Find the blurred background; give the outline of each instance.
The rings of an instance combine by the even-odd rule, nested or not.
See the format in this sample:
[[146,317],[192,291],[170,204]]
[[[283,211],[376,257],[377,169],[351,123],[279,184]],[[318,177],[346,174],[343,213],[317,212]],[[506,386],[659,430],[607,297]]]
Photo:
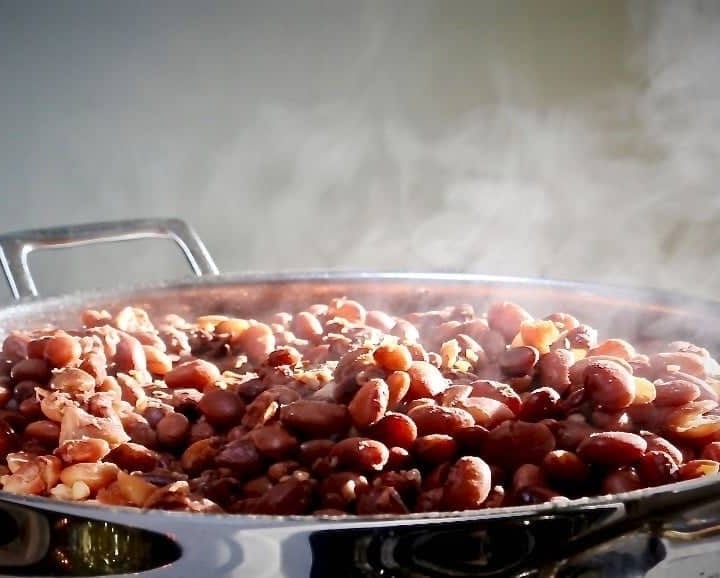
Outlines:
[[[326,269],[461,271],[568,279],[665,288],[715,298],[720,297],[720,139],[720,3],[715,1],[471,0],[315,0],[295,1],[83,0],[0,0],[0,231],[132,217],[177,216],[194,225],[224,272]],[[187,274],[181,258],[170,242],[158,241],[34,253],[30,258],[42,294],[155,280]]]

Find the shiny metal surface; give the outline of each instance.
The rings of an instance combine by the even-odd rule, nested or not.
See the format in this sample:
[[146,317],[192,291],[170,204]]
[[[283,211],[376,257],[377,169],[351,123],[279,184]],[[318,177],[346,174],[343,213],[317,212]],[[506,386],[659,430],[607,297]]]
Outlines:
[[[73,504],[36,497],[24,497],[0,492],[0,503],[15,503],[37,512],[50,511],[142,528],[170,536],[182,549],[182,557],[173,564],[141,574],[156,578],[209,573],[214,576],[232,578],[268,576],[321,578],[338,573],[319,564],[343,546],[351,549],[348,560],[356,576],[392,575],[414,577],[442,575],[430,570],[440,563],[449,565],[447,548],[436,553],[426,544],[427,538],[459,532],[474,539],[463,554],[474,573],[454,571],[454,576],[532,576],[542,567],[545,576],[561,576],[565,558],[572,562],[586,550],[629,531],[635,540],[664,540],[665,550],[653,565],[691,544],[708,543],[704,534],[720,520],[716,505],[708,506],[700,517],[684,518],[681,512],[715,500],[720,483],[717,479],[702,479],[621,495],[575,500],[563,503],[458,513],[337,519],[223,515],[202,515]],[[439,274],[284,274],[210,275],[191,281],[144,287],[132,287],[109,293],[81,293],[53,299],[23,299],[17,304],[0,310],[0,337],[11,330],[52,324],[76,327],[83,308],[113,309],[130,304],[143,307],[154,314],[174,313],[190,317],[202,313],[220,313],[259,318],[279,310],[296,310],[341,294],[361,300],[370,308],[382,308],[396,314],[466,302],[480,309],[495,300],[517,300],[538,316],[565,310],[605,331],[638,343],[660,339],[688,339],[716,351],[720,346],[720,304],[649,290],[645,291],[542,280]],[[527,547],[509,562],[493,554],[508,531],[523,533]],[[470,560],[475,550],[485,553],[482,561]],[[423,537],[422,556],[418,556],[418,531]],[[79,244],[69,233],[65,245]],[[541,541],[549,536],[554,540],[550,545]],[[212,270],[210,258],[203,268]],[[82,242],[93,242],[92,234]]]
[[137,219],[122,221],[106,222],[14,232],[0,236],[0,262],[15,299],[38,297],[38,292],[33,279],[27,259],[29,253],[35,250],[78,246],[103,242],[111,242],[152,238],[171,238],[181,249],[194,272],[198,276],[219,273],[216,265],[201,240],[187,224],[177,219]]

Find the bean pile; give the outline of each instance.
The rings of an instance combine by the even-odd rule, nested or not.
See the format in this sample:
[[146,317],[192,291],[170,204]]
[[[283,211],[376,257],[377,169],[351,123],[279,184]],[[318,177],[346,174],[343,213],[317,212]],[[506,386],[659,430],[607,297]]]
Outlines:
[[556,313],[536,319],[514,302],[495,303],[482,315],[467,304],[395,317],[343,297],[292,314],[282,312],[262,321],[210,315],[188,321],[173,314],[152,320],[146,311],[130,306],[116,312],[85,310],[81,330],[46,329],[12,333],[5,338],[0,356],[0,483],[4,491],[103,504],[202,512],[289,515],[393,514],[463,510],[536,503],[639,489],[714,474],[720,471],[720,425],[718,365],[704,348],[680,340],[640,351],[624,339],[598,339],[597,331],[569,314]]

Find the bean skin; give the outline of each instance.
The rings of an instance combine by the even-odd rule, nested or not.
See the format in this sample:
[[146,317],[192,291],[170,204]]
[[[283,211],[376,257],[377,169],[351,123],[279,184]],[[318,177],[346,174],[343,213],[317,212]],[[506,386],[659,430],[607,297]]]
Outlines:
[[625,408],[632,404],[635,398],[635,383],[630,373],[620,365],[611,361],[597,360],[590,363],[585,371],[584,378],[585,391],[591,400],[600,406],[610,410],[617,410]]
[[411,447],[415,441],[418,433],[416,424],[410,416],[400,413],[387,413],[385,416],[372,426],[368,433],[373,438],[383,442],[389,447],[395,446],[407,449]]
[[429,405],[424,405],[414,408],[408,412],[408,417],[414,421],[419,435],[424,435],[436,433],[453,435],[457,431],[462,428],[474,425],[475,421],[472,415],[463,409],[454,407],[448,407]]
[[579,445],[577,453],[586,462],[599,464],[620,466],[631,464],[639,460],[647,449],[647,442],[640,436],[632,433],[622,432],[602,432],[592,434]]
[[387,447],[379,441],[366,438],[356,437],[351,437],[340,441],[331,450],[330,455],[337,458],[340,464],[351,469],[359,472],[376,471],[382,470],[387,462],[389,455],[389,451]]
[[467,510],[480,508],[488,497],[491,489],[491,477],[489,465],[479,457],[465,456],[455,462],[449,472],[442,496],[443,505],[449,510]]
[[384,415],[388,408],[390,395],[390,391],[387,383],[381,379],[372,379],[362,385],[348,405],[348,410],[354,425],[360,430],[364,430],[370,427],[379,421]]
[[419,361],[414,361],[408,370],[411,382],[408,394],[411,399],[422,397],[432,397],[441,393],[449,386],[448,381],[436,367],[427,362]]

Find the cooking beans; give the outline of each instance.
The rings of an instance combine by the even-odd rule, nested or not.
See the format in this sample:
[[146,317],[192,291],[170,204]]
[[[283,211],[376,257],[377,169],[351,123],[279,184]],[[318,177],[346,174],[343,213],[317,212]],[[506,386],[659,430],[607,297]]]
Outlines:
[[190,425],[188,418],[184,414],[173,412],[169,412],[158,421],[156,428],[158,442],[162,445],[170,448],[177,447],[183,444],[189,433]]
[[361,472],[382,470],[387,462],[389,455],[389,451],[387,447],[379,441],[366,438],[356,437],[347,438],[337,443],[330,452],[330,456],[336,458],[341,465]]
[[372,379],[362,385],[348,405],[348,410],[354,425],[360,430],[364,430],[378,422],[384,415],[388,408],[389,403],[390,391],[387,383],[381,379]]
[[720,472],[720,409],[710,352],[697,345],[679,341],[647,351],[622,337],[602,335],[569,313],[558,312],[537,319],[517,303],[501,302],[490,306],[485,317],[468,304],[393,315],[343,296],[295,312],[283,311],[260,320],[211,314],[196,317],[193,323],[173,315],[156,321],[145,311],[131,306],[116,312],[85,312],[82,329],[46,329],[6,336],[0,356],[0,452],[10,473],[0,477],[2,490],[117,505],[237,513],[299,515],[388,514],[525,505],[601,492],[622,492]]
[[203,360],[193,360],[176,366],[164,376],[164,381],[169,388],[182,388],[193,387],[202,391],[220,379],[220,373],[216,365]]
[[640,460],[647,448],[647,442],[640,436],[632,433],[622,432],[601,432],[592,434],[581,443],[578,448],[578,455],[586,462],[609,465],[628,465]]
[[598,359],[590,362],[584,372],[584,384],[588,397],[595,403],[609,410],[615,410],[624,408],[632,404],[635,398],[635,383],[630,373],[621,365],[612,361]]
[[408,369],[408,373],[410,377],[410,388],[408,394],[411,398],[430,397],[437,395],[446,389],[448,385],[448,381],[436,367],[427,362],[421,361],[414,361]]
[[447,481],[443,490],[442,499],[445,506],[450,510],[463,510],[480,508],[489,495],[491,487],[491,478],[489,466],[480,457],[466,456],[457,460],[448,473]]
[[209,423],[215,426],[224,427],[228,427],[240,423],[245,411],[245,404],[238,395],[228,390],[215,389],[207,392],[201,397],[198,403],[198,407]]

